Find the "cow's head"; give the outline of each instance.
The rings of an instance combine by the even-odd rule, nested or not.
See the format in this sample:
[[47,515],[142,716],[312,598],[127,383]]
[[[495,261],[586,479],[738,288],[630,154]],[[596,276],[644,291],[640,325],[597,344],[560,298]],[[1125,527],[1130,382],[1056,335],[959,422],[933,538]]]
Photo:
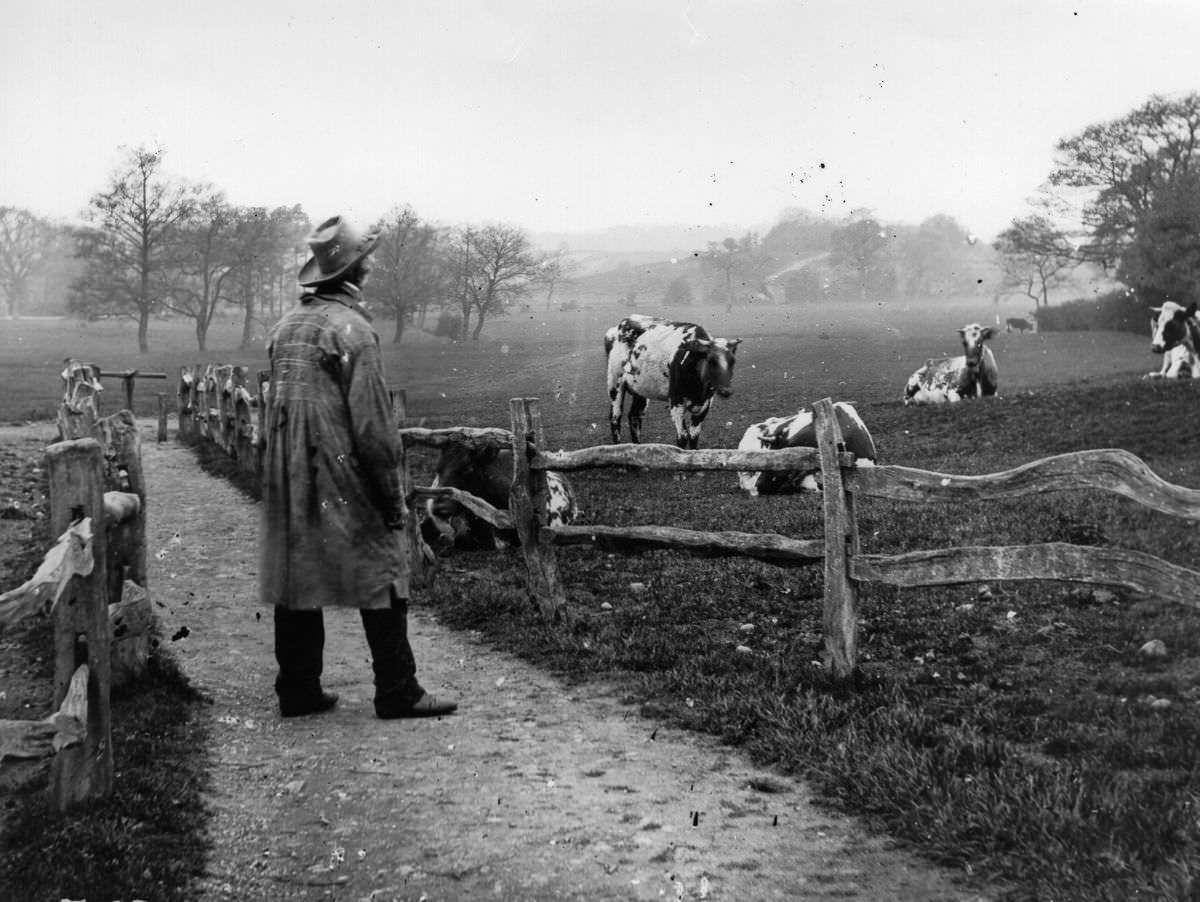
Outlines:
[[992,338],[994,334],[994,330],[991,326],[985,327],[977,323],[972,323],[957,330],[962,340],[967,368],[972,369],[979,367],[983,354],[984,342]]
[[721,397],[726,398],[732,394],[732,382],[737,348],[741,342],[740,338],[731,340],[720,338],[716,339],[693,339],[684,343],[682,348],[698,362],[697,370],[701,383],[710,388]]
[[1188,334],[1188,320],[1196,315],[1198,305],[1194,302],[1185,308],[1172,301],[1165,301],[1161,306],[1149,308],[1152,314],[1151,325],[1152,330],[1151,349],[1154,353],[1164,353],[1179,345]]

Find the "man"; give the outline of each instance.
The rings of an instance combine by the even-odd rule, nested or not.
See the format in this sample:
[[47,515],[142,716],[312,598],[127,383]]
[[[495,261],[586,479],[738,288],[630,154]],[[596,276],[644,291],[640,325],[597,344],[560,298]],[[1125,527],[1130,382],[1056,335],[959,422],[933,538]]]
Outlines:
[[406,513],[399,472],[402,450],[384,376],[378,338],[360,301],[377,235],[360,236],[344,218],[334,217],[320,224],[307,241],[313,254],[300,270],[298,281],[304,291],[298,306],[281,319],[268,338],[270,368],[263,474],[263,534],[260,579],[261,601],[274,607],[275,651],[279,669],[275,685],[282,717],[295,717],[327,711],[338,699],[321,687],[324,639],[323,608],[332,605],[359,608],[372,658],[375,681],[374,707],[378,718],[429,717],[453,713],[457,705],[432,698],[419,684],[407,635],[408,561],[402,534]]

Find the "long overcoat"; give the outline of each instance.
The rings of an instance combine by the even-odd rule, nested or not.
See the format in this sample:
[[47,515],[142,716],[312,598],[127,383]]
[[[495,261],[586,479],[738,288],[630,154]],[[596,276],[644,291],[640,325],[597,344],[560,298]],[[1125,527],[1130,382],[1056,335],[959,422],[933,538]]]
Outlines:
[[311,609],[334,605],[373,609],[390,606],[392,590],[401,598],[408,598],[409,568],[402,531],[405,509],[399,470],[403,454],[383,369],[378,337],[354,295],[340,291],[304,294],[298,307],[283,317],[269,335],[270,378],[266,416],[263,479],[260,596],[262,603],[293,609]]

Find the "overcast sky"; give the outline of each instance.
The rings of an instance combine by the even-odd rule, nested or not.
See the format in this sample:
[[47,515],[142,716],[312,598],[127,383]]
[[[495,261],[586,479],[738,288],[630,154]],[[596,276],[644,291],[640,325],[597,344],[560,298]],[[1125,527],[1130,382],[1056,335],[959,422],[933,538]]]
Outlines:
[[943,212],[986,239],[1010,223],[1051,168],[1054,142],[1092,123],[1120,117],[1150,98],[1200,90],[1200,4],[1193,0],[914,0],[701,0],[522,0],[320,3],[303,0],[204,0],[194,3],[130,0],[5,3],[0,45],[0,203],[57,218],[75,218],[108,180],[125,147],[162,146],[165,173],[221,187],[235,205],[269,206],[300,203],[315,221],[340,211],[365,224],[405,203],[438,224],[502,222],[537,232],[642,225],[768,227],[790,206],[838,217],[865,206],[885,221],[914,223]]

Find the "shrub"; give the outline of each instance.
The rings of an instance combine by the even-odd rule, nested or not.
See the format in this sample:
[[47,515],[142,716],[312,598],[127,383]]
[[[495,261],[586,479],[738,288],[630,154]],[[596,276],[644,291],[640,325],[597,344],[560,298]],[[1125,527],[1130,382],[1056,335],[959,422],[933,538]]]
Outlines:
[[1037,329],[1042,332],[1083,331],[1126,331],[1140,333],[1147,331],[1147,305],[1132,293],[1125,290],[1118,290],[1093,298],[1076,299],[1053,307],[1042,307],[1037,314]]

